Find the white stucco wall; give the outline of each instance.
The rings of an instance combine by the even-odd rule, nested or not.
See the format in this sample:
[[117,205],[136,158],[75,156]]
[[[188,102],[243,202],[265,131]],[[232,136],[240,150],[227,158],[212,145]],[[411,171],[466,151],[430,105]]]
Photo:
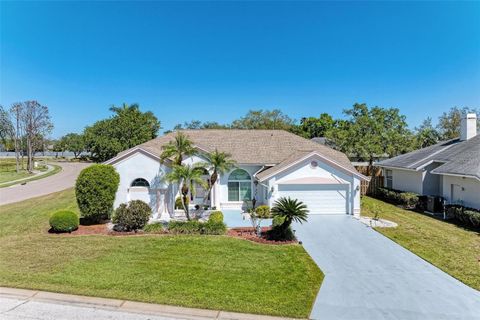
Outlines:
[[405,170],[392,169],[392,188],[397,190],[417,193],[419,194],[423,194],[423,179],[424,173],[420,172]]
[[[228,202],[228,178],[231,172],[238,168],[244,170],[248,172],[251,178],[252,194],[252,198],[255,194],[255,188],[253,175],[262,168],[262,166],[256,165],[243,165],[239,164],[236,168],[232,169],[231,171],[220,176],[217,187],[218,195],[219,195],[218,200],[217,206],[221,208],[230,208],[241,209],[243,202]],[[265,202],[264,200],[264,188],[259,184],[257,187],[257,204],[261,204]]]
[[[360,214],[360,192],[355,189],[360,186],[360,180],[349,173],[332,165],[325,163],[322,158],[314,155],[312,156],[284,171],[270,178],[266,183],[269,187],[274,189],[269,198],[269,205],[271,205],[279,198],[278,185],[289,180],[294,180],[304,178],[321,178],[332,179],[341,184],[347,184],[349,193],[350,200],[348,214]],[[310,164],[312,160],[317,161],[318,166],[313,168]]]
[[[471,207],[475,208],[480,209],[480,181],[476,179],[472,178],[462,177],[443,175],[443,196],[448,203],[459,203],[467,207]],[[452,184],[456,186],[455,195],[456,195],[453,200],[451,196],[451,192]]]
[[[141,153],[137,153],[112,165],[116,169],[120,176],[120,183],[116,194],[116,198],[114,204],[114,208],[116,208],[122,203],[128,202],[129,200],[140,199],[149,203],[149,204],[154,212],[156,208],[157,195],[156,188],[158,188],[161,182],[161,177],[166,173],[170,171],[170,168],[160,164],[159,161],[152,158]],[[147,188],[133,188],[136,190],[130,190],[132,181],[137,178],[142,178],[148,181],[150,185],[147,196]],[[173,206],[170,202],[166,204],[169,206],[169,212]],[[168,190],[171,191],[171,186]]]

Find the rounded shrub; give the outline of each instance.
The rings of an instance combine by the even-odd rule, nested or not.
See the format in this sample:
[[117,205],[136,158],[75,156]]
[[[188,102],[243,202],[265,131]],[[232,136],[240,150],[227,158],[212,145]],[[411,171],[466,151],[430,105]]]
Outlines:
[[77,203],[81,212],[81,216],[86,219],[97,223],[103,219],[108,219],[113,211],[113,206],[120,179],[119,175],[111,165],[96,164],[82,170],[76,181],[75,190]]
[[220,211],[214,211],[210,214],[208,222],[209,221],[213,223],[223,223],[224,217],[222,212]]
[[58,232],[70,232],[78,229],[79,223],[79,218],[77,214],[71,211],[63,210],[65,211],[59,211],[54,213],[49,219],[49,223],[53,231]]
[[121,204],[115,211],[113,218],[113,223],[118,224],[122,230],[127,231],[142,229],[147,223],[152,213],[150,206],[146,203],[140,200],[133,200],[126,204]]
[[[175,200],[175,209],[182,209],[183,211],[182,201],[180,197],[177,197]],[[189,199],[187,196],[185,205],[188,206],[189,204]]]
[[267,219],[271,217],[270,207],[267,205],[261,205],[255,209],[255,212],[258,218],[263,219]]

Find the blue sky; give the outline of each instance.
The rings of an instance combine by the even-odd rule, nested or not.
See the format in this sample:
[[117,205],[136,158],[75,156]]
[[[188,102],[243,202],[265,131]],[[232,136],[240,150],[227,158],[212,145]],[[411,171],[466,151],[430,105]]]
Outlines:
[[109,105],[138,102],[144,110],[152,110],[161,121],[165,130],[177,123],[194,119],[228,122],[243,115],[250,109],[279,108],[292,117],[316,116],[325,111],[337,117],[355,102],[399,108],[413,128],[429,115],[436,120],[439,114],[453,106],[480,107],[480,2],[152,2],[0,2],[0,104],[7,106],[16,101],[35,99],[50,107],[55,126],[53,137],[82,130],[85,126],[110,115]]

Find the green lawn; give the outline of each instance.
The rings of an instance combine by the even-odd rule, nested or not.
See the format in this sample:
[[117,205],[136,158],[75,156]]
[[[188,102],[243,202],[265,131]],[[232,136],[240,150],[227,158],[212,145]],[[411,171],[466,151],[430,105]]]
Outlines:
[[[3,158],[5,159],[0,159],[0,183],[25,178],[31,175],[28,171],[24,170],[20,170],[19,174],[16,171],[15,159],[7,158]],[[26,164],[26,160],[24,163]]]
[[75,203],[73,190],[68,190],[51,195],[0,207],[0,286],[28,288],[95,296],[127,299],[165,304],[253,313],[307,318],[323,278],[322,273],[300,245],[289,245],[279,246],[259,244],[223,236],[173,236],[151,235],[122,237],[102,236],[69,236],[48,234],[48,217],[54,211],[60,209],[78,210]]
[[398,223],[398,228],[376,228],[376,230],[436,266],[473,288],[480,290],[480,236],[479,232],[472,231],[432,217],[400,208],[369,197],[362,197],[362,216],[373,216],[372,210],[380,210],[380,217]]
[[[9,186],[23,182],[27,182],[36,180],[48,177],[61,171],[61,167],[57,165],[50,164],[54,168],[49,172],[40,176],[31,174],[26,170],[20,170],[19,174],[16,171],[15,159],[9,158],[4,159],[0,159],[0,184],[0,188],[8,187]],[[43,160],[39,162],[38,167],[34,170],[38,171],[43,172],[48,170],[48,168]],[[31,178],[23,180],[19,182],[6,183],[6,182],[26,178],[31,177]],[[26,159],[24,159],[24,167],[26,167]]]

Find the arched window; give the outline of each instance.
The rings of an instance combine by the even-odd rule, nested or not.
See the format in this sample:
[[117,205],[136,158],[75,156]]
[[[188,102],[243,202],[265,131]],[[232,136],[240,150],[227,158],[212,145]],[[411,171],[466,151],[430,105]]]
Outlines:
[[131,183],[131,187],[150,187],[149,182],[146,180],[142,178],[137,178]]
[[240,201],[251,200],[251,191],[252,187],[250,175],[245,170],[239,169],[235,169],[230,175],[228,179],[228,201]]

